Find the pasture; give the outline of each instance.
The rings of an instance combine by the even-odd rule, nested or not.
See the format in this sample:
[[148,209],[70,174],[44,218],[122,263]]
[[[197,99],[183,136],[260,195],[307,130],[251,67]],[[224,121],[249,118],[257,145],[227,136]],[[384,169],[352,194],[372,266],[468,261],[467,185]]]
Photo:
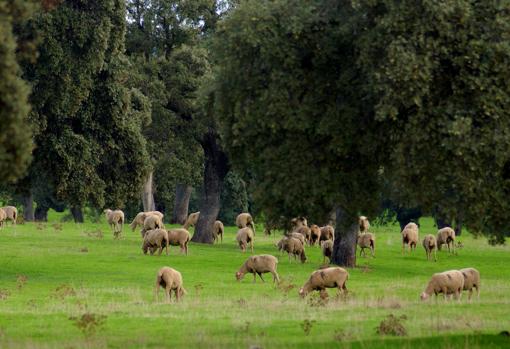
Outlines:
[[[459,239],[465,245],[455,256],[443,251],[438,252],[438,262],[427,262],[421,243],[411,256],[401,256],[399,226],[373,226],[370,230],[376,234],[376,258],[358,258],[358,267],[349,270],[348,297],[335,297],[335,290],[329,290],[329,302],[324,305],[316,294],[301,300],[297,292],[311,272],[323,263],[319,247],[307,247],[308,262],[302,264],[278,253],[274,245],[279,237],[263,236],[260,224],[255,239],[255,254],[272,254],[279,257],[278,271],[282,280],[279,286],[273,284],[270,274],[263,275],[267,283],[253,282],[250,273],[240,282],[236,282],[234,274],[250,253],[242,254],[235,242],[236,227],[227,227],[223,243],[212,246],[190,243],[189,256],[180,255],[177,247],[170,247],[170,255],[152,256],[142,254],[140,234],[125,226],[122,240],[115,240],[106,222],[78,224],[59,222],[59,216],[53,212],[48,223],[31,223],[0,229],[0,348],[126,348],[197,347],[204,348],[295,348],[318,347],[367,348],[415,348],[438,347],[489,348],[510,347],[510,338],[499,334],[510,329],[510,248],[506,246],[490,247],[484,237],[476,239],[465,232]],[[461,303],[430,300],[422,303],[418,298],[434,272],[473,266],[480,270],[482,278],[481,298],[468,303],[465,292]],[[166,264],[182,272],[187,293],[181,303],[164,304],[153,301],[153,287],[157,270]],[[380,335],[375,328],[391,314],[405,327],[406,336]],[[436,233],[430,219],[423,219],[420,231],[420,242],[426,233]]]

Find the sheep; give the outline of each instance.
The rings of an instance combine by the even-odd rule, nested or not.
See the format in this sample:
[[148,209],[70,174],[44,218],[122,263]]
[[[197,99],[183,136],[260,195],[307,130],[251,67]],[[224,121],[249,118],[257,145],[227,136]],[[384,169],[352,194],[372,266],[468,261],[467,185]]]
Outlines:
[[437,245],[436,239],[434,235],[430,234],[426,235],[423,241],[423,246],[426,252],[427,260],[431,260],[431,255],[433,251],[434,257],[434,261],[437,261],[436,253]]
[[7,216],[5,212],[1,207],[0,210],[0,227],[4,226],[3,225],[5,220],[6,220]]
[[362,234],[366,232],[368,232],[369,227],[370,229],[370,224],[367,217],[365,216],[360,216],[359,219],[359,230],[360,234]]
[[298,228],[302,226],[308,226],[306,218],[301,216],[302,217],[296,217],[292,219],[291,220],[291,224],[292,230],[296,230]]
[[254,222],[252,216],[248,213],[242,213],[237,216],[235,224],[239,228],[251,227],[252,231],[255,236],[255,227]]
[[4,220],[6,223],[8,219],[9,220],[12,222],[12,225],[16,225],[18,214],[17,208],[13,206],[6,206],[1,208],[4,210],[6,216]]
[[454,295],[456,299],[460,301],[461,296],[461,292],[464,287],[464,276],[460,271],[456,270],[452,270],[439,273],[433,275],[428,284],[425,290],[421,295],[421,299],[425,300],[429,297],[434,293],[436,296],[436,300],[439,293],[443,293],[444,299],[446,300],[448,295]]
[[299,256],[302,263],[306,262],[307,258],[305,254],[304,245],[300,240],[292,237],[289,237],[283,244],[283,250],[287,252],[289,257],[289,262],[291,259],[291,255],[294,255],[295,260],[297,256]]
[[310,244],[311,236],[311,231],[309,227],[307,226],[300,226],[295,230],[291,233],[297,233],[302,235],[307,243]]
[[157,274],[155,286],[154,291],[154,295],[157,301],[159,301],[159,291],[160,287],[163,287],[165,291],[165,298],[167,303],[169,303],[171,299],[171,291],[175,292],[176,301],[179,301],[180,298],[187,293],[183,286],[183,282],[181,273],[174,269],[169,267],[162,267]]
[[253,252],[253,245],[254,235],[252,230],[250,227],[247,227],[239,229],[236,235],[236,239],[240,247],[243,252],[246,252],[246,249],[249,242],[250,244],[252,254]]
[[184,229],[188,229],[191,225],[192,226],[194,227],[197,223],[199,218],[200,212],[196,212],[189,214],[189,215],[184,225],[183,226]]
[[134,232],[137,226],[143,226],[145,219],[146,218],[150,215],[156,215],[160,217],[162,221],[164,217],[164,214],[158,211],[149,211],[147,212],[139,212],[135,217],[131,223],[130,226],[131,227],[133,232]]
[[476,288],[477,293],[477,297],[479,298],[480,290],[480,274],[478,270],[474,268],[466,268],[458,270],[463,274],[464,279],[464,283],[463,290],[467,290],[469,291],[468,300],[471,300],[471,297],[473,292],[473,288]]
[[331,225],[327,225],[320,228],[321,233],[320,237],[320,241],[330,240],[334,240],[334,229]]
[[141,232],[142,237],[144,237],[147,231],[155,229],[164,229],[164,226],[161,218],[157,215],[149,215],[145,218]]
[[406,246],[406,244],[409,248],[410,253],[413,249],[413,246],[415,250],[418,242],[419,236],[418,226],[414,223],[412,222],[407,224],[404,228],[401,233],[402,235],[402,254],[405,254]]
[[224,226],[222,222],[218,220],[217,219],[214,223],[213,227],[213,231],[214,241],[219,240],[219,237],[221,237],[221,243],[223,242],[224,228]]
[[105,209],[104,212],[106,216],[108,224],[113,228],[114,236],[116,238],[118,238],[122,231],[124,220],[124,215],[123,211],[119,210],[112,211],[111,209]]
[[299,291],[299,295],[303,298],[312,291],[319,290],[322,298],[327,298],[326,288],[338,288],[338,292],[343,292],[345,295],[348,292],[346,287],[346,283],[349,277],[349,273],[344,269],[340,267],[330,267],[322,269],[313,272],[308,280]]
[[168,236],[168,241],[169,245],[176,246],[180,246],[181,250],[181,254],[183,251],[187,256],[188,254],[188,244],[190,240],[190,235],[189,231],[183,228],[176,228],[178,229],[173,229],[167,230]]
[[452,228],[448,227],[446,227],[439,230],[438,229],[437,236],[437,244],[438,250],[441,250],[442,244],[446,244],[450,253],[452,248],[453,252],[454,254],[455,252],[455,232]]
[[167,231],[163,229],[156,229],[152,230],[148,230],[145,235],[142,246],[142,250],[144,254],[147,254],[148,250],[150,250],[151,256],[156,251],[154,250],[159,249],[158,255],[162,255],[161,254],[164,247],[166,250],[166,255],[168,255],[168,249],[169,239]]
[[264,281],[261,274],[269,272],[273,275],[273,282],[279,282],[280,280],[278,274],[276,270],[277,269],[278,259],[271,255],[256,255],[248,258],[245,262],[240,268],[236,274],[237,281],[239,281],[243,278],[246,273],[253,273],[254,280],[253,281],[255,284],[256,280],[256,275],[258,274],[263,283]]
[[357,244],[360,248],[360,255],[366,256],[365,248],[369,248],[371,252],[372,257],[375,257],[375,235],[369,232],[364,232],[366,233],[359,234],[357,238]]
[[333,246],[334,244],[332,240],[326,240],[321,242],[321,247],[323,258],[323,264],[325,264],[325,260],[327,256],[328,258],[331,263],[331,259],[333,252]]
[[319,242],[320,241],[321,231],[319,227],[317,225],[313,224],[310,227],[310,245],[312,246]]

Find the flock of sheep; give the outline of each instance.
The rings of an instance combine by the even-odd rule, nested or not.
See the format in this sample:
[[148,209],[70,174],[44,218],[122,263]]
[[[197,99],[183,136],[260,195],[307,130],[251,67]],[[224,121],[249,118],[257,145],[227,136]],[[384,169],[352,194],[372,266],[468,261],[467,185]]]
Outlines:
[[[142,248],[144,254],[158,252],[159,256],[165,248],[167,256],[169,246],[179,246],[182,253],[188,254],[188,245],[190,238],[189,227],[197,225],[200,212],[190,214],[182,228],[166,230],[163,223],[163,215],[160,211],[139,212],[130,225],[132,231],[141,226]],[[320,227],[314,224],[309,226],[305,217],[298,217],[291,220],[292,227],[276,245],[279,251],[287,252],[290,260],[292,255],[303,263],[307,260],[305,246],[320,245],[324,263],[327,256],[330,260],[333,252],[334,228],[330,225]],[[474,268],[459,269],[433,274],[425,290],[420,296],[423,301],[433,294],[443,294],[445,299],[449,296],[459,299],[463,290],[469,291],[469,300],[475,288],[479,297],[480,287],[480,273]],[[308,280],[298,292],[303,297],[315,290],[320,292],[322,299],[327,297],[326,288],[337,288],[339,292],[347,292],[346,283],[350,274],[344,269],[339,267],[326,267],[313,272]],[[263,281],[262,274],[270,272],[273,276],[273,282],[280,282],[277,270],[278,259],[271,255],[255,255],[248,258],[235,275],[239,281],[248,273],[252,273],[255,281],[257,274]],[[427,234],[422,242],[428,260],[437,260],[436,251],[441,249],[442,245],[446,245],[450,253],[455,253],[455,232],[450,226],[438,230],[437,235]],[[155,295],[158,299],[159,287],[165,288],[166,301],[170,301],[170,294],[173,290],[178,301],[185,293],[181,273],[169,267],[163,267],[157,273]],[[255,234],[255,226],[252,216],[248,213],[240,213],[236,219],[236,225],[239,229],[236,235],[236,240],[241,250],[245,252],[249,246],[252,254]],[[371,225],[366,217],[360,215],[357,245],[360,249],[360,255],[366,256],[365,249],[369,249],[372,257],[375,257],[375,235],[368,231]],[[419,241],[419,227],[411,222],[405,226],[401,233],[402,237],[402,253],[411,252],[416,249]],[[108,223],[112,228],[116,239],[122,232],[125,216],[121,210],[108,210],[104,211]],[[9,220],[15,225],[18,214],[15,206],[0,207],[0,228]],[[215,221],[213,231],[214,240],[223,241],[224,227],[222,221]]]

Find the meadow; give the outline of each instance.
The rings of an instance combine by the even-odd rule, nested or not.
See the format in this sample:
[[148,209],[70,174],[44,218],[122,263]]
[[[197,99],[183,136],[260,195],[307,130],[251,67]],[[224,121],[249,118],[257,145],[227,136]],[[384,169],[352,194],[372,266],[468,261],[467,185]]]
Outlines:
[[[242,254],[235,242],[236,227],[227,227],[223,243],[211,246],[191,243],[188,256],[181,255],[176,247],[170,247],[170,256],[142,255],[140,234],[124,226],[123,239],[115,240],[106,222],[77,224],[60,222],[60,215],[52,212],[49,223],[30,223],[0,228],[0,348],[160,348],[164,347],[237,348],[302,348],[311,347],[356,348],[419,348],[437,347],[452,348],[510,348],[510,337],[500,334],[510,330],[510,250],[507,246],[490,246],[485,238],[476,238],[464,232],[460,239],[464,246],[455,256],[440,250],[437,262],[427,261],[421,244],[412,255],[402,256],[398,225],[374,226],[370,229],[376,234],[376,258],[358,258],[358,267],[349,270],[348,293],[347,297],[335,297],[335,290],[329,290],[330,300],[325,304],[315,294],[301,300],[297,291],[313,271],[323,263],[319,247],[307,247],[308,262],[302,264],[278,253],[274,245],[279,236],[263,236],[261,226],[255,238],[255,254],[272,254],[279,257],[278,271],[282,280],[280,285],[274,285],[270,274],[265,274],[265,283],[253,281],[249,274],[240,282],[235,281],[235,273],[250,253]],[[482,274],[481,298],[468,302],[466,292],[461,302],[444,302],[442,298],[423,302],[418,298],[434,272],[475,266]],[[187,293],[182,302],[168,304],[153,301],[153,287],[157,270],[166,264],[182,272]],[[393,327],[405,332],[403,336],[377,334],[376,327],[391,315],[395,320]],[[436,232],[431,219],[423,219],[419,237]]]

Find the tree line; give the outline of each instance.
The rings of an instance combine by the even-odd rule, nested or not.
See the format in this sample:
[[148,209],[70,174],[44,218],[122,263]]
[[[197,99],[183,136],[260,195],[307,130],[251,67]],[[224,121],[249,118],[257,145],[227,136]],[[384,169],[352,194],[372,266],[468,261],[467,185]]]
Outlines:
[[[2,122],[9,126],[0,131],[0,174],[3,190],[19,197],[27,209],[34,200],[38,207],[67,206],[78,215],[82,206],[139,208],[141,196],[144,209],[173,209],[174,222],[183,221],[193,188],[200,188],[200,217],[193,240],[212,243],[211,227],[223,203],[238,202],[241,207],[263,214],[265,220],[283,226],[291,216],[303,215],[316,222],[325,222],[332,214],[336,221],[335,264],[354,266],[357,215],[385,218],[390,211],[402,222],[418,219],[421,214],[434,214],[439,225],[463,226],[503,243],[508,231],[510,142],[509,93],[509,6],[500,2],[363,0],[352,1],[256,0],[231,1],[225,0],[166,1],[160,0],[112,0],[83,2],[78,0],[0,1],[1,35],[2,57],[0,90]],[[225,181],[232,190],[225,194]]]

